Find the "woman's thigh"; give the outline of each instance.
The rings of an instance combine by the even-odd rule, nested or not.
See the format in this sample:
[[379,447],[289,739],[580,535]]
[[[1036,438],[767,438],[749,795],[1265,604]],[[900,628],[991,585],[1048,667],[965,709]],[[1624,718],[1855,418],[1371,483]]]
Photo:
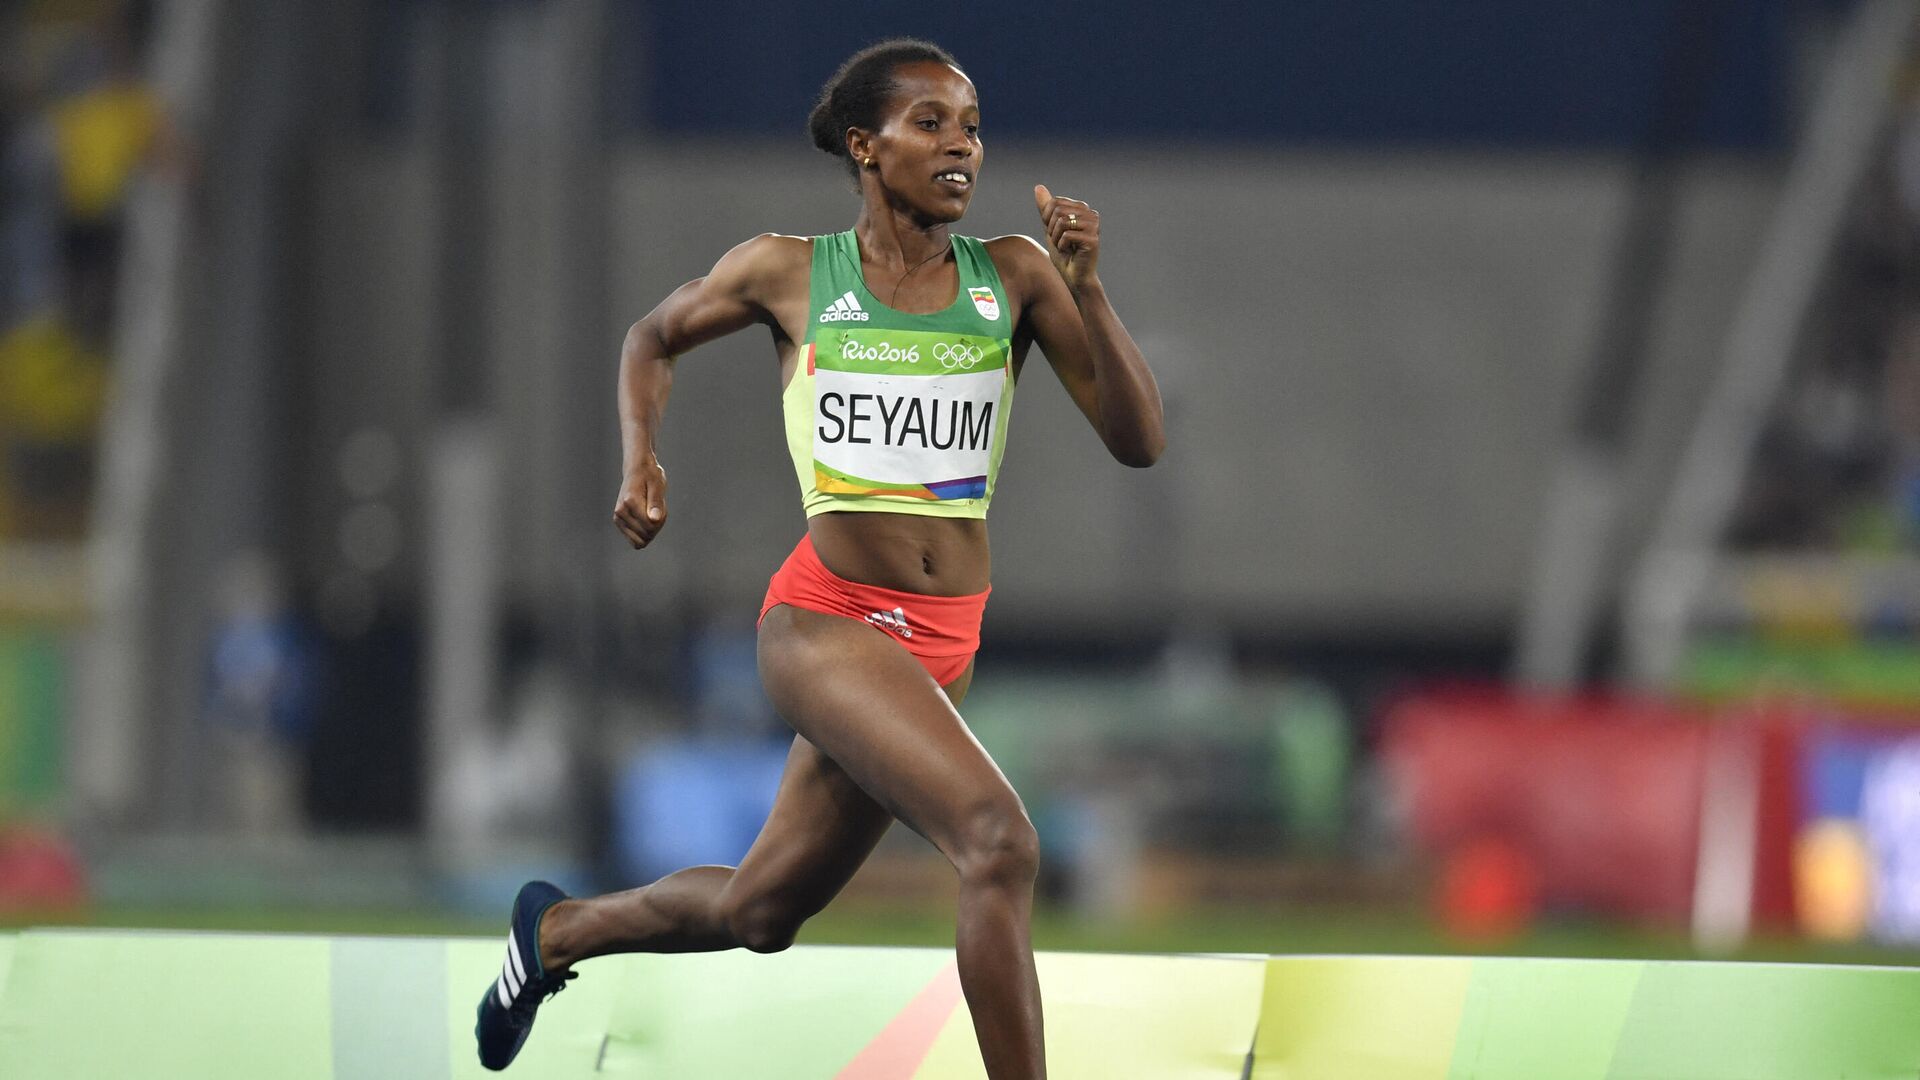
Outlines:
[[[762,681],[776,708],[802,738],[830,758],[869,798],[951,856],[977,814],[1025,813],[1005,777],[962,720],[953,703],[921,665],[895,641],[854,620],[781,605],[768,612],[760,627],[759,656]],[[971,672],[954,682],[955,698],[962,694]]]
[[[893,822],[894,816],[865,792],[839,765],[802,736],[795,736],[769,817],[729,884],[735,895],[775,896],[808,914],[824,907],[851,879]],[[963,699],[972,677],[972,665],[943,690],[956,706]]]
[[804,738],[794,738],[771,812],[727,887],[736,896],[776,897],[796,914],[809,915],[823,908],[853,876],[892,823],[892,816],[853,781],[844,770]]

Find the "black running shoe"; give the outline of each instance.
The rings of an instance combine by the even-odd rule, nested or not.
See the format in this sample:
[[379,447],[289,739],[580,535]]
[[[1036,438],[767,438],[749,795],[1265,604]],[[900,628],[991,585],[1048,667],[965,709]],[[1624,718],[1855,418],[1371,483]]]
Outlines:
[[538,925],[547,908],[568,896],[562,890],[542,880],[524,884],[516,898],[512,912],[506,957],[501,975],[489,989],[478,1006],[475,1032],[481,1063],[490,1070],[501,1070],[511,1063],[529,1035],[536,1011],[545,999],[565,988],[566,982],[576,977],[576,972],[547,973],[538,956]]

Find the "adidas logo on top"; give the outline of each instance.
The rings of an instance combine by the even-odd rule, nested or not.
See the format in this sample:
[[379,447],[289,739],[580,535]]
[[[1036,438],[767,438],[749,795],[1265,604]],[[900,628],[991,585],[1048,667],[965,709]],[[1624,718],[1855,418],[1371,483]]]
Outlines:
[[846,321],[868,321],[870,315],[860,307],[852,291],[849,291],[839,298],[820,315],[819,322],[824,323]]

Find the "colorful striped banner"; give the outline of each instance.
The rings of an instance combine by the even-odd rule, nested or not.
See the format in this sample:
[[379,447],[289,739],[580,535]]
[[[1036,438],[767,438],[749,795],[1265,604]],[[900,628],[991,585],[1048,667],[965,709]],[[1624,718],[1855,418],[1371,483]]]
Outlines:
[[[1920,1070],[1920,971],[1869,967],[1572,960],[1369,957],[1130,956],[1044,953],[1037,960],[1046,1001],[1050,1074],[1057,1079],[1242,1080],[1787,1080],[1913,1078]],[[473,1008],[500,964],[500,941],[61,930],[0,937],[0,1074],[12,1080],[151,1078],[325,1080],[381,1076],[426,1080],[490,1077],[474,1057]],[[584,964],[581,977],[542,1010],[537,1028],[509,1076],[738,1077],[777,1080],[975,1080],[984,1077],[951,951],[803,946],[771,957],[745,953],[610,957]]]

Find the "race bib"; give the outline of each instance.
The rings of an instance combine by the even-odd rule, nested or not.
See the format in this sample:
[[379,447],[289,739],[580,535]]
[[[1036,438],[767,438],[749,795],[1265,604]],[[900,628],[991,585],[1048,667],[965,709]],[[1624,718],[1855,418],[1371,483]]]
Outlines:
[[816,487],[823,493],[900,495],[935,500],[984,498],[1001,415],[1007,370],[1006,345],[996,340],[917,331],[841,329],[816,339],[810,360],[814,369],[813,451]]

